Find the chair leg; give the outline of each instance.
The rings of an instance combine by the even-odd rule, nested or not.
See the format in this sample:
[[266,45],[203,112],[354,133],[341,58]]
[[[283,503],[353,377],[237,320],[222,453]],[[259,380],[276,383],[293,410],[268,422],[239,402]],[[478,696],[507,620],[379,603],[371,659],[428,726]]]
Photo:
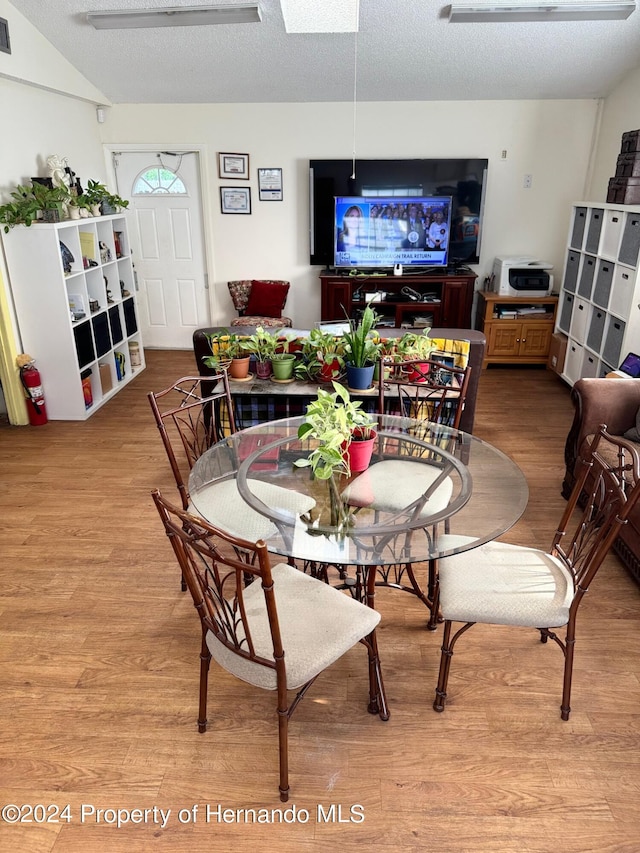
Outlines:
[[279,781],[280,801],[287,802],[289,798],[288,759],[288,734],[289,710],[286,706],[286,694],[283,701],[280,697],[278,711],[279,741]]
[[366,646],[368,654],[369,684],[369,695],[368,712],[372,714],[378,714],[383,721],[387,721],[390,717],[382,675],[377,644],[377,637],[375,631],[360,641]]
[[434,710],[438,712],[444,711],[447,695],[447,687],[453,649],[459,637],[475,624],[474,622],[465,623],[451,638],[452,622],[449,620],[445,620],[444,626],[438,682],[436,689],[436,697],[433,704]]
[[566,722],[569,718],[571,710],[570,703],[572,683],[572,675],[575,640],[575,636],[570,626],[567,631],[566,641],[564,650],[565,654],[564,674],[563,683],[563,692],[561,708],[561,719]]
[[203,631],[202,638],[202,644],[200,656],[200,683],[199,706],[198,730],[201,734],[206,731],[208,721],[206,716],[207,708],[208,675],[211,661],[211,654],[206,643],[206,636]]
[[430,608],[431,612],[428,624],[428,630],[436,631],[439,619],[439,615],[438,611],[439,605],[439,590],[438,567],[438,559],[430,559],[428,565],[428,598],[431,604]]

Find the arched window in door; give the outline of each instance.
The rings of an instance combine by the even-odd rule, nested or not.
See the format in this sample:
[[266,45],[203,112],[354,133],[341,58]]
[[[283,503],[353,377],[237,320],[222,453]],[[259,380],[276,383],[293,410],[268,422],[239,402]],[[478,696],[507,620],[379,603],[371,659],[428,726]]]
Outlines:
[[137,177],[134,182],[132,195],[168,194],[173,195],[187,195],[187,190],[182,179],[174,172],[164,167],[156,166],[152,166],[142,171]]

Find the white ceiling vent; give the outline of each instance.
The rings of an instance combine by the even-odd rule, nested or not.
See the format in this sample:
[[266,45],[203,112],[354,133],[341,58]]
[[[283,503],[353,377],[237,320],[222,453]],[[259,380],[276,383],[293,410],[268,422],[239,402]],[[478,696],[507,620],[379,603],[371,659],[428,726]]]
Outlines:
[[9,36],[8,23],[6,19],[0,18],[0,51],[7,53],[11,53],[10,40]]

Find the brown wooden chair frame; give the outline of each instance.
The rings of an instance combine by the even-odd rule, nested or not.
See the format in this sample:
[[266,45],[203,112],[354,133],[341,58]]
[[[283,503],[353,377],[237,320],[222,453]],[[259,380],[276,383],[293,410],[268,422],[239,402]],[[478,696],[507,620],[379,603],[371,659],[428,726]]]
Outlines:
[[[384,357],[379,360],[378,381],[378,413],[397,414],[409,417],[418,417],[430,423],[443,424],[458,430],[464,407],[472,368],[468,365],[464,367],[453,366],[434,357],[430,358],[420,357],[404,359],[399,362]],[[416,577],[412,562],[378,568],[378,585],[400,589],[418,597],[431,612],[427,625],[429,630],[436,630],[439,619],[438,612],[438,559],[430,559],[428,563],[427,592],[423,590]],[[450,531],[448,520],[444,524],[445,533]],[[397,389],[395,395],[389,393],[393,388]]]
[[[254,543],[234,537],[171,505],[155,490],[152,495],[200,618],[202,631],[199,698],[198,730],[202,733],[207,729],[207,698],[208,676],[212,655],[207,644],[207,632],[211,633],[229,651],[243,659],[275,672],[279,731],[280,800],[287,801],[289,794],[288,765],[288,723],[300,701],[317,678],[317,674],[299,688],[291,703],[288,698],[286,657],[281,635],[270,560],[265,542]],[[264,593],[274,656],[269,659],[257,653],[244,601],[248,578],[254,583],[259,579]],[[374,629],[360,640],[368,651],[369,691],[368,711],[384,720],[389,718],[378,653],[376,633]],[[369,594],[373,596],[373,572],[371,576]],[[336,589],[331,594],[342,595]],[[288,565],[288,571],[297,571]],[[327,591],[332,588],[322,584]]]
[[[539,626],[541,643],[551,639],[560,647],[564,656],[564,668],[561,719],[569,720],[573,667],[576,639],[576,622],[579,607],[603,561],[640,497],[640,448],[632,442],[608,433],[605,425],[601,425],[586,456],[580,459],[579,473],[554,537],[549,553],[559,560],[573,579],[573,593],[564,641],[551,628],[558,626]],[[445,618],[439,675],[433,708],[440,712],[444,710],[447,694],[447,685],[454,648],[459,637],[476,623],[468,621],[452,635],[452,621],[446,619],[446,611]]]

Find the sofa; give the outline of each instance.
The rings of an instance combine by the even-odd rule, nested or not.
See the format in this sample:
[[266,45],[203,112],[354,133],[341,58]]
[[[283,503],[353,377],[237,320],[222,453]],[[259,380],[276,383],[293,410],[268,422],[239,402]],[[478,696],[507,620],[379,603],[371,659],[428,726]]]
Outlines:
[[[640,379],[586,378],[577,381],[572,388],[571,397],[575,409],[573,422],[565,443],[565,460],[566,468],[562,491],[563,497],[568,498],[575,482],[576,466],[580,452],[590,436],[594,434],[601,424],[605,424],[612,434],[621,435],[635,427],[637,414],[640,408]],[[615,542],[614,549],[634,579],[640,584],[640,508],[637,508]]]
[[[469,364],[471,369],[465,406],[460,425],[460,429],[469,433],[473,433],[477,393],[486,344],[486,339],[483,333],[475,330],[465,329],[433,328],[430,333],[431,337],[470,341]],[[214,371],[203,364],[202,357],[211,354],[206,334],[223,332],[226,327],[210,327],[196,330],[193,335],[193,346],[197,370],[200,375],[209,375]],[[384,328],[384,337],[401,337],[407,330],[403,328]],[[242,334],[251,334],[256,330],[252,327],[242,327]],[[286,329],[286,332],[295,334],[295,330]]]

